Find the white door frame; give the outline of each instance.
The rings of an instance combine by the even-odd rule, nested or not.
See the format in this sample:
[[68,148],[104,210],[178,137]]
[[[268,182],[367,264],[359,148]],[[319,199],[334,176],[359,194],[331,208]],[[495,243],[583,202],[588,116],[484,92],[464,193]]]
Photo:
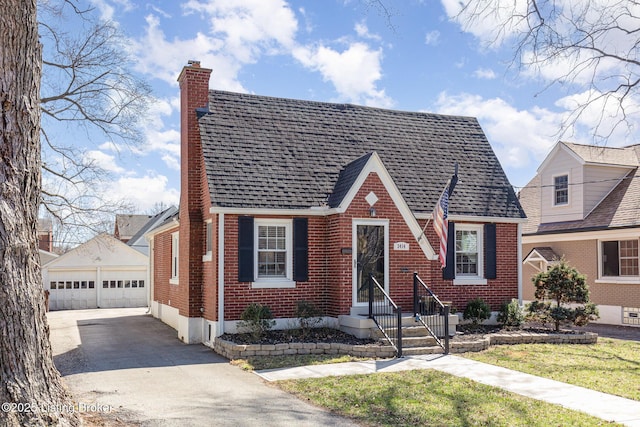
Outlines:
[[357,298],[358,277],[357,270],[357,257],[358,253],[357,238],[357,227],[360,225],[367,225],[384,226],[384,268],[385,272],[383,285],[386,292],[389,293],[389,239],[389,219],[353,219],[352,222],[352,306],[354,307],[359,306],[360,307],[368,305],[368,303],[358,303]]

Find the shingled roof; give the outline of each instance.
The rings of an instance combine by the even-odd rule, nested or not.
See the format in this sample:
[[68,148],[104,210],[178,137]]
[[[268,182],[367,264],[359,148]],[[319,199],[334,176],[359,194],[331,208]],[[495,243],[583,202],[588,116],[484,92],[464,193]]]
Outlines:
[[528,221],[523,227],[523,234],[549,234],[563,232],[575,232],[640,226],[640,173],[638,169],[640,165],[639,154],[640,146],[634,145],[620,148],[584,145],[580,144],[561,142],[582,159],[585,163],[624,166],[633,168],[587,216],[581,220],[541,223],[542,214],[541,209],[541,178],[539,173],[520,191],[519,198],[523,208],[527,215]]
[[459,163],[459,181],[450,203],[450,214],[489,217],[524,218],[524,213],[506,176],[483,132],[475,118],[397,111],[359,106],[277,98],[209,90],[209,113],[202,114],[199,120],[203,151],[212,203],[216,207],[294,209],[333,205],[344,197],[345,185],[354,180],[353,171],[376,151],[413,213],[430,213],[447,181],[453,173],[455,161]]

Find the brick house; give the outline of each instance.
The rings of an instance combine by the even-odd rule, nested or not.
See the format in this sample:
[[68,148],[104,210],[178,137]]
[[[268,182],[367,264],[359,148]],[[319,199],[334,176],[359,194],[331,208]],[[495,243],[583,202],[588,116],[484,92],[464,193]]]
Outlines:
[[[330,324],[360,334],[370,326],[365,315],[368,306],[362,288],[366,273],[373,273],[398,305],[413,307],[412,276],[415,271],[441,298],[461,310],[471,298],[482,297],[496,310],[502,302],[519,297],[521,268],[520,239],[524,215],[516,196],[476,119],[231,93],[208,89],[211,70],[192,64],[182,69],[179,79],[181,94],[181,197],[179,214],[151,231],[152,314],[175,328],[182,341],[212,343],[217,335],[236,331],[236,322],[247,305],[254,302],[269,305],[281,328],[288,326],[294,316],[296,301],[307,300],[319,307]],[[459,166],[459,181],[449,202],[449,266],[442,271],[438,259],[439,240],[428,220],[457,162]]]
[[534,299],[534,287],[530,279],[563,257],[580,272],[587,276],[591,301],[598,305],[600,316],[599,323],[640,326],[640,260],[638,247],[640,236],[640,181],[637,176],[640,163],[640,145],[617,148],[558,142],[539,167],[536,176],[518,194],[529,220],[523,229],[523,296],[526,301]]

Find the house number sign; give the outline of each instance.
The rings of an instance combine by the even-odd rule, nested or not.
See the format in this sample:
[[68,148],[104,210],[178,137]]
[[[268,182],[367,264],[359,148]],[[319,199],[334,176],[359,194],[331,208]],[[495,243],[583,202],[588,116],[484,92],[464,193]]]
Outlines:
[[408,251],[409,249],[409,243],[405,242],[395,242],[393,248],[394,250],[401,251]]

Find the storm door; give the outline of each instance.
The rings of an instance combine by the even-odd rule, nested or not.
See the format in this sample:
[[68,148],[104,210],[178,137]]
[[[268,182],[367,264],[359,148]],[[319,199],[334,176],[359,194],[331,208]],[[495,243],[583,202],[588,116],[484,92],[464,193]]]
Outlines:
[[388,293],[388,222],[379,220],[355,220],[353,227],[353,261],[354,305],[361,305],[368,304],[368,278],[371,273],[378,282]]

